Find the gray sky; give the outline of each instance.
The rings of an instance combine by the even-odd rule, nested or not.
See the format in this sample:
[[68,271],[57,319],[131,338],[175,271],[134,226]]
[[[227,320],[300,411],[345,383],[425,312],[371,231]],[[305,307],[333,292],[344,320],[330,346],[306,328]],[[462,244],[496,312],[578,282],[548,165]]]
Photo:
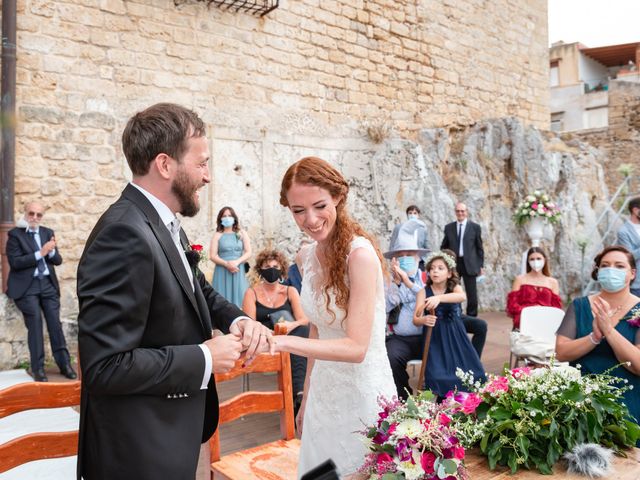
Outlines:
[[640,0],[548,0],[549,34],[549,44],[562,40],[566,43],[580,42],[589,47],[595,47],[625,43],[640,42]]

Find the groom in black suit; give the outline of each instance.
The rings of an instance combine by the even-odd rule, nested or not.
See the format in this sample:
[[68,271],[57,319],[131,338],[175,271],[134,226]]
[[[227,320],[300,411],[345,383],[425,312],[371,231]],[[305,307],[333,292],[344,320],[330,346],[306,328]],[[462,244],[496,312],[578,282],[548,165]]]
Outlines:
[[[208,168],[209,150],[203,122],[194,112],[177,105],[164,103],[152,106],[130,118],[123,134],[123,149],[134,178],[119,198],[102,216],[88,238],[78,269],[79,329],[80,362],[83,376],[77,476],[86,479],[150,479],[194,480],[201,443],[211,436],[217,426],[218,402],[212,373],[227,372],[243,352],[250,358],[257,352],[268,349],[266,328],[244,316],[243,312],[214,291],[195,264],[190,265],[185,254],[190,245],[176,215],[193,216],[199,209],[199,191],[210,181]],[[212,338],[212,327],[230,333]]]
[[457,271],[463,280],[467,297],[467,316],[477,317],[478,309],[478,303],[476,278],[483,273],[484,253],[480,225],[468,220],[468,211],[466,205],[460,202],[455,205],[455,213],[457,221],[447,224],[444,229],[444,237],[440,248],[454,251],[457,256]]
[[71,366],[69,354],[60,321],[60,290],[54,266],[62,264],[62,258],[57,248],[53,230],[40,225],[45,212],[43,207],[38,201],[25,204],[24,218],[29,226],[12,228],[8,233],[6,252],[10,268],[8,279],[7,296],[13,299],[23,315],[28,332],[28,342],[33,379],[42,383],[48,381],[44,368],[45,355],[42,317],[44,316],[49,334],[51,347],[54,358],[62,374],[71,379],[77,378],[76,373]]

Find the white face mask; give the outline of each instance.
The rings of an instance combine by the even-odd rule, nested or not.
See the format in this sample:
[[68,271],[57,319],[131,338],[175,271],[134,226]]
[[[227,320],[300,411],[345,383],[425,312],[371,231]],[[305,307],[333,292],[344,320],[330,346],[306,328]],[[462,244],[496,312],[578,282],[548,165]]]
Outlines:
[[533,271],[539,272],[542,270],[545,264],[545,260],[543,259],[538,259],[534,260],[529,260],[529,264]]

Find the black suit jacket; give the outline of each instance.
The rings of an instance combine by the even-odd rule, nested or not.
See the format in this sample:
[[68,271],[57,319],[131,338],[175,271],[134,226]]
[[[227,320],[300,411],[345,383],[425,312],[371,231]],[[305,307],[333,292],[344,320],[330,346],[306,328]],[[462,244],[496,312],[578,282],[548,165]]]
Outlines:
[[[79,331],[80,362],[83,374],[78,459],[78,478],[93,479],[194,479],[201,444],[212,435],[217,425],[218,405],[215,383],[211,377],[207,390],[201,390],[205,361],[199,344],[211,337],[212,326],[227,332],[232,321],[244,313],[213,290],[199,270],[195,274],[195,292],[192,288],[186,271],[168,230],[151,204],[141,192],[129,184],[120,199],[103,214],[88,239],[78,267]],[[186,236],[181,232],[183,243],[187,242]]]
[[[23,296],[33,281],[35,271],[37,264],[34,253],[38,250],[30,235],[26,232],[25,228],[16,227],[9,231],[6,247],[6,253],[10,267],[8,278],[7,296],[13,299],[18,299]],[[57,247],[54,254],[50,259],[48,254],[44,258],[48,268],[50,278],[56,290],[60,293],[59,286],[54,266],[62,264],[62,258]],[[39,233],[42,246],[54,236],[53,230],[40,225]]]
[[[463,244],[463,260],[465,268],[468,274],[472,276],[478,276],[484,265],[484,253],[481,235],[481,226],[468,220],[464,231],[462,240]],[[458,255],[457,222],[453,222],[446,225],[444,229],[444,237],[441,245],[441,249],[449,249],[453,251]]]

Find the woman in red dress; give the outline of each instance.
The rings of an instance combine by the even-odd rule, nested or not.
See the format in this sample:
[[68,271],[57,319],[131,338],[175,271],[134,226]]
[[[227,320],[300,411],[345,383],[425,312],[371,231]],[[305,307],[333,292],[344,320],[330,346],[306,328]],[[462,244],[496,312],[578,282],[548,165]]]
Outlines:
[[513,329],[519,329],[520,325],[520,316],[523,308],[531,306],[548,306],[562,308],[562,303],[559,293],[559,288],[558,281],[551,276],[546,254],[540,247],[531,247],[527,253],[527,258],[526,273],[517,276],[513,283],[512,290],[508,295],[506,313],[513,318]]

